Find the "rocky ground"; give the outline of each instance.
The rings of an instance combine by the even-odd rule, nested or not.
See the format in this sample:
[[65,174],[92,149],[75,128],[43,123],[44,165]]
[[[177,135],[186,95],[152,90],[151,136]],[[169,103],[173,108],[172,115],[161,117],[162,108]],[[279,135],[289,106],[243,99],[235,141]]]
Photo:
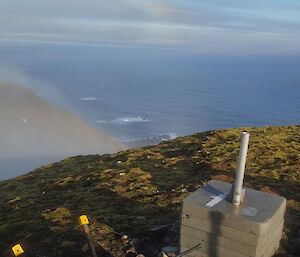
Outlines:
[[[230,129],[205,132],[164,142],[158,145],[124,151],[111,155],[76,156],[35,170],[25,175],[9,180],[0,182],[0,256],[11,256],[10,247],[16,243],[21,243],[26,250],[27,256],[54,257],[66,256],[71,257],[90,256],[84,235],[78,223],[78,217],[83,214],[89,215],[91,233],[100,256],[154,257],[160,255],[161,249],[171,255],[178,250],[179,222],[180,206],[182,199],[211,179],[232,182],[235,175],[236,161],[239,150],[240,129]],[[246,129],[251,133],[245,180],[245,186],[272,193],[281,195],[287,198],[286,222],[280,248],[275,256],[298,256],[300,241],[300,126],[289,126],[287,127],[271,127]]]

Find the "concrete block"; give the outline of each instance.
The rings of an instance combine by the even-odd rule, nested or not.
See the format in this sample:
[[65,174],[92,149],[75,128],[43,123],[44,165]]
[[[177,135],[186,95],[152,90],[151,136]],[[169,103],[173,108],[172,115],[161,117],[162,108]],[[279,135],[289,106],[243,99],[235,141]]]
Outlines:
[[204,220],[199,219],[194,217],[190,217],[183,222],[182,222],[181,226],[181,230],[186,230],[186,228],[194,228],[198,230],[207,232],[208,233],[220,235],[231,239],[237,241],[243,242],[252,245],[257,245],[259,241],[259,236],[254,234],[249,233],[230,227],[218,224],[215,224],[210,221]]
[[[191,253],[186,255],[188,257],[196,256],[198,257],[199,255],[201,256],[202,254],[207,255],[210,257],[248,257],[248,256],[231,250],[212,244],[208,244],[207,242],[203,242],[201,248]],[[191,248],[190,245],[194,245],[195,242],[191,241],[191,244],[189,244],[189,246],[181,248],[181,252],[182,252]],[[187,238],[187,240],[189,239],[191,238]]]
[[[255,255],[246,255],[230,250],[224,248],[216,245],[212,245],[205,243],[203,243],[201,248],[186,255],[186,257],[237,257],[235,256],[242,257],[252,257]],[[277,236],[277,238],[274,238],[274,242],[272,244],[268,245],[267,251],[259,254],[260,255],[256,255],[256,257],[272,257],[278,248],[279,246],[279,241],[281,237]],[[190,249],[192,247],[188,247],[184,246],[185,247],[181,247],[181,252],[183,252]]]
[[230,227],[218,224],[215,224],[209,221],[199,219],[197,218],[191,217],[187,219],[181,225],[181,234],[194,233],[194,230],[198,231],[202,231],[207,233],[214,234],[220,236],[225,237],[232,240],[251,245],[256,246],[258,245],[262,238],[269,236],[270,234],[274,233],[274,228],[277,228],[283,221],[283,219],[279,224],[275,224],[269,227],[268,233],[260,236],[255,234],[249,233]]
[[283,222],[286,203],[286,199],[279,196],[250,189],[245,189],[245,199],[241,205],[235,206],[226,200],[226,195],[230,194],[231,184],[217,181],[210,181],[207,185],[192,194],[183,200],[181,224],[181,252],[192,247],[203,240],[203,246],[198,252],[198,257],[208,253],[210,257],[215,256],[221,257],[234,256],[268,257],[272,255],[277,248],[282,235]]
[[[281,239],[283,226],[283,220],[280,225],[264,237],[260,238],[260,240],[257,245],[251,245],[237,241],[224,237],[212,234],[192,228],[182,227],[181,232],[181,236],[180,241],[182,246],[183,245],[190,248],[202,242],[204,245],[208,244],[212,247],[221,247],[228,250],[244,255],[249,256],[262,256],[267,252],[270,247],[272,248],[278,245],[279,240]],[[201,252],[201,248],[199,251]]]
[[[229,250],[226,249],[215,245],[211,245],[203,243],[201,248],[186,255],[186,257],[253,257],[253,255],[246,255]],[[277,236],[277,238],[274,238],[274,242],[270,245],[268,245],[268,247],[267,251],[256,256],[257,257],[272,257],[275,253],[279,246],[279,242],[281,237]],[[187,247],[183,246],[185,247],[181,247],[181,252],[183,252],[188,250],[192,247]]]
[[230,193],[231,184],[218,181],[210,181],[207,185],[200,189],[199,189],[189,196],[183,201],[182,218],[182,224],[184,224],[186,219],[184,218],[195,217],[200,219],[209,221],[215,224],[219,224],[230,227],[250,233],[259,235],[263,234],[267,234],[268,230],[270,227],[280,223],[284,215],[286,202],[285,198],[275,195],[251,189],[246,189],[245,194],[245,201],[238,207],[236,207],[231,203],[225,200],[225,199],[211,207],[207,207],[206,204],[211,201],[213,196]]

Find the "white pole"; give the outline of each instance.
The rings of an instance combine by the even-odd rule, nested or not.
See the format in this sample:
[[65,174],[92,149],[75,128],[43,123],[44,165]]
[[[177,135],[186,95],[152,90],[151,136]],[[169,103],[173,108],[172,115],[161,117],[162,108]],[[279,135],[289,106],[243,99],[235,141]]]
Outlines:
[[233,199],[232,201],[234,205],[238,206],[240,203],[242,190],[243,184],[244,174],[246,162],[247,152],[248,148],[249,138],[250,134],[247,132],[243,132],[241,138],[241,142],[239,158],[237,171],[236,174],[234,189],[233,194]]

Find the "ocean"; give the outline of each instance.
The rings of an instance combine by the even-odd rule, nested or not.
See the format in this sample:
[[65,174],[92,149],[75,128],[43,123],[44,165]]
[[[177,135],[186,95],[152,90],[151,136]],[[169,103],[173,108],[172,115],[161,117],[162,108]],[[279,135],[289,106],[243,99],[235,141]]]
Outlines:
[[15,43],[2,41],[0,45],[0,78],[30,85],[44,98],[75,113],[90,126],[106,132],[130,146],[138,146],[164,139],[168,139],[197,132],[220,128],[300,124],[300,56],[280,56],[226,55],[217,55],[191,52],[187,50],[172,48],[147,48],[66,44],[31,43],[29,42]]

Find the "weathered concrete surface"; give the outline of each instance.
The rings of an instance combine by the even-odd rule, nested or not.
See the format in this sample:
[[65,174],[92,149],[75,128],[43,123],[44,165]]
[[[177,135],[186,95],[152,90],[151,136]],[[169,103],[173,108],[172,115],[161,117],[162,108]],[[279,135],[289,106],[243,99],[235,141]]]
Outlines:
[[[257,245],[259,240],[259,238],[257,235],[248,233],[242,231],[238,231],[238,230],[231,227],[220,225],[218,224],[217,229],[218,227],[218,235],[220,235],[231,239],[237,241],[243,242],[252,245]],[[215,232],[215,228],[210,221],[203,220],[192,217],[190,217],[190,218],[184,221],[184,223],[182,222],[181,230],[185,231],[188,228],[193,228],[197,230],[206,232],[211,234]]]
[[[253,257],[253,255],[246,255],[225,249],[224,248],[213,245],[208,245],[204,243],[202,248],[191,253],[186,256],[191,257]],[[278,242],[268,246],[268,251],[257,256],[258,257],[269,257],[273,256],[277,249],[278,249],[280,238],[279,236],[274,240]],[[181,252],[185,251],[191,248],[192,247],[181,247]]]
[[244,232],[237,229],[226,226],[211,223],[211,222],[192,217],[191,217],[183,223],[182,224],[181,229],[181,234],[191,233],[196,235],[196,231],[200,231],[212,234],[216,234],[217,229],[217,235],[225,237],[234,241],[239,241],[239,242],[255,246],[259,244],[262,239],[269,236],[269,235],[274,233],[274,231],[283,221],[283,220],[278,224],[274,224],[274,226],[270,226],[268,233],[261,236],[255,234],[249,233]]
[[[204,206],[211,200],[213,195],[228,194],[231,188],[231,184],[218,181],[210,181],[206,186],[196,191],[184,200],[182,214],[183,216],[188,215],[230,227],[247,232],[259,235],[268,233],[269,227],[279,223],[282,219],[284,215],[286,202],[285,198],[275,195],[251,189],[246,189],[245,196],[245,201],[238,207],[237,207],[225,200],[222,201],[210,208]],[[257,211],[256,215],[251,215],[251,211]],[[248,211],[249,215],[242,214]],[[185,221],[183,218],[183,224]]]
[[[203,247],[197,252],[209,254],[210,257],[216,256],[220,257],[235,256],[240,256],[267,257],[272,255],[277,248],[282,235],[283,223],[286,202],[285,198],[275,195],[246,188],[244,201],[238,208],[226,200],[226,195],[230,192],[231,184],[217,181],[210,181],[207,185],[193,193],[183,201],[181,225],[181,252],[192,247],[202,241]],[[214,199],[220,199],[216,202]]]
[[[270,247],[275,246],[279,241],[282,235],[283,220],[280,225],[272,231],[271,230],[270,234],[260,239],[257,245],[251,245],[235,240],[230,239],[226,237],[216,235],[204,232],[200,230],[195,229],[186,227],[183,227],[181,231],[181,244],[187,247],[192,247],[202,242],[203,245],[208,244],[213,245],[242,254],[248,256],[263,256],[262,254],[266,253]],[[239,233],[237,230],[237,234]]]

